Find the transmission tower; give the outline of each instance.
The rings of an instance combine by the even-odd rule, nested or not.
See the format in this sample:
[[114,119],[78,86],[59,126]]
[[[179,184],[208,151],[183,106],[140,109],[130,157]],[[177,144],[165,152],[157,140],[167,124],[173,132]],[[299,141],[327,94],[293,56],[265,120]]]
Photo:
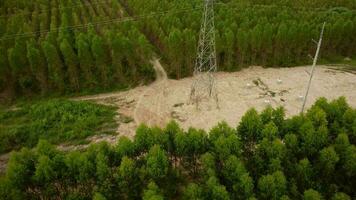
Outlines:
[[318,59],[322,42],[324,33],[324,29],[325,29],[326,22],[324,22],[323,26],[321,31],[319,40],[317,44],[317,49],[314,57],[313,64],[312,66],[310,75],[309,80],[307,87],[306,94],[305,94],[301,111],[302,114],[304,111],[305,107],[311,84],[315,69]]
[[199,38],[198,49],[197,47],[198,52],[196,61],[195,65],[194,74],[195,79],[194,80],[191,89],[190,100],[198,106],[199,102],[204,99],[214,97],[218,106],[218,101],[215,81],[213,73],[217,71],[216,51],[215,44],[215,34],[214,11],[214,0],[204,0],[204,10],[200,32]]

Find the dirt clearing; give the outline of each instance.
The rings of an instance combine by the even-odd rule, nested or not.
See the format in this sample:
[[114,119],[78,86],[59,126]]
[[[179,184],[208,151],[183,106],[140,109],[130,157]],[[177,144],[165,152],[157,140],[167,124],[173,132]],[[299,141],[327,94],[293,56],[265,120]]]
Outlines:
[[[82,97],[78,100],[88,100],[103,104],[114,105],[118,107],[117,113],[133,120],[125,123],[119,120],[119,126],[117,130],[118,136],[124,135],[131,138],[134,136],[136,127],[141,123],[145,123],[151,126],[157,126],[162,127],[173,118],[185,129],[192,127],[208,130],[219,122],[224,120],[230,125],[235,127],[243,115],[249,108],[254,107],[261,112],[268,104],[274,107],[281,106],[285,107],[287,116],[299,114],[302,104],[302,99],[306,89],[306,84],[308,80],[310,67],[278,68],[273,68],[251,67],[235,73],[228,73],[220,72],[215,74],[217,86],[219,103],[218,109],[214,100],[201,102],[198,109],[189,102],[190,90],[193,78],[187,78],[180,80],[169,80],[158,60],[153,61],[157,74],[157,81],[148,86],[138,87],[129,91],[92,96]],[[356,74],[331,69],[326,66],[317,66],[307,103],[307,109],[319,97],[325,97],[329,99],[334,99],[340,96],[345,96],[352,107],[356,107]]]

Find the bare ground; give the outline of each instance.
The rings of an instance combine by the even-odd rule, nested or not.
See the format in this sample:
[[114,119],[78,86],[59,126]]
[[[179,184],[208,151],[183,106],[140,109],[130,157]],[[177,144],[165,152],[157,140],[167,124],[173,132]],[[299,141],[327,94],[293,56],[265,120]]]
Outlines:
[[[189,101],[190,88],[194,78],[187,78],[180,80],[174,80],[168,79],[163,69],[158,60],[153,61],[157,74],[157,81],[150,85],[139,87],[129,91],[78,98],[81,100],[88,100],[118,106],[118,113],[131,117],[135,120],[130,123],[126,124],[121,123],[117,131],[119,136],[125,136],[132,138],[135,134],[135,128],[141,123],[145,123],[151,126],[157,126],[162,127],[173,118],[185,129],[192,127],[208,130],[219,122],[224,120],[233,127],[237,125],[241,117],[249,108],[254,107],[258,110],[263,110],[268,104],[274,107],[281,106],[285,107],[287,116],[295,115],[299,113],[302,105],[302,97],[305,92],[310,70],[309,66],[289,68],[273,68],[251,67],[235,73],[228,73],[220,72],[215,75],[216,79],[219,103],[218,109],[214,100],[206,100],[201,103],[198,110]],[[335,99],[342,95],[346,97],[351,106],[356,107],[356,75],[352,73],[342,71],[329,68],[326,66],[317,66],[307,103],[308,108],[319,97],[325,97],[329,99]]]
[[0,155],[0,177],[1,175],[1,174],[5,172],[8,160],[9,160],[10,154],[11,153],[8,153]]

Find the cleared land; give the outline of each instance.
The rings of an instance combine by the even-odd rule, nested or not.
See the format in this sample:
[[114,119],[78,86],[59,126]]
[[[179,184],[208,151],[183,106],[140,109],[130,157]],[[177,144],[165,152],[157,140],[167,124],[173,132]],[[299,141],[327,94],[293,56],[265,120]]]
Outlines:
[[[216,74],[219,103],[219,108],[216,107],[215,101],[205,101],[200,104],[198,109],[189,102],[190,87],[194,78],[187,78],[180,80],[175,80],[167,79],[167,76],[159,62],[156,59],[153,63],[155,67],[157,75],[157,81],[150,85],[138,87],[129,91],[82,97],[77,100],[90,100],[101,104],[114,105],[118,107],[117,113],[119,114],[118,120],[121,120],[117,131],[119,136],[125,136],[132,138],[135,134],[135,128],[141,123],[145,123],[151,126],[163,126],[172,119],[176,120],[183,128],[195,127],[208,130],[219,122],[225,120],[230,126],[236,126],[243,115],[249,108],[254,107],[258,110],[262,110],[268,105],[275,107],[281,106],[285,107],[287,116],[299,114],[302,104],[301,96],[305,93],[310,67],[308,66],[289,68],[273,68],[251,67],[235,73],[228,73],[220,72]],[[319,97],[324,97],[332,99],[342,96],[346,97],[351,106],[356,107],[356,76],[354,73],[332,69],[330,66],[318,66],[315,73],[308,100],[307,107]],[[104,136],[93,138],[94,141],[108,140]],[[116,138],[110,137],[108,142],[115,142]],[[122,123],[123,119],[132,119],[125,122],[127,123]]]

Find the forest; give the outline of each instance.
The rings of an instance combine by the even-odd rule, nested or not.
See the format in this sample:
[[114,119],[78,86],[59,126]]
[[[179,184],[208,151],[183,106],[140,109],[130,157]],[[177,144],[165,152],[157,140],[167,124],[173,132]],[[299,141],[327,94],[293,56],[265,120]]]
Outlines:
[[[306,113],[286,118],[286,111],[281,107],[276,108],[268,107],[260,112],[252,107],[233,128],[223,121],[208,131],[192,128],[185,130],[174,120],[162,128],[139,125],[133,138],[121,137],[115,145],[104,142],[88,145],[88,148],[69,150],[58,148],[63,144],[88,144],[88,137],[101,134],[116,134],[120,107],[101,105],[85,101],[66,100],[66,97],[117,90],[124,90],[155,81],[155,72],[150,61],[158,57],[170,79],[180,79],[193,75],[204,0],[0,0],[0,157],[10,155],[5,173],[0,175],[0,199],[10,200],[35,199],[101,200],[122,199],[162,200],[167,199],[200,200],[258,200],[325,200],[350,200],[356,198],[356,109],[351,107],[344,97],[330,101],[325,98],[318,99]],[[322,24],[326,23],[320,63],[338,63],[346,60],[356,60],[356,0],[215,0],[216,50],[219,71],[234,72],[253,65],[268,67],[290,67],[309,64],[317,46],[312,41],[318,39]]]
[[[154,57],[162,58],[165,69],[171,78],[178,79],[192,75],[194,66],[202,11],[203,1],[193,0],[79,0],[0,0],[0,102],[33,97],[42,97],[92,93],[127,88],[152,81],[155,77],[150,61]],[[321,26],[326,21],[326,30],[324,42],[322,46],[322,62],[337,62],[345,58],[354,58],[356,54],[356,4],[354,0],[317,0],[313,1],[303,0],[280,0],[276,1],[266,0],[222,0],[215,3],[216,40],[219,71],[235,71],[251,65],[260,65],[268,67],[287,67],[311,63],[309,56],[314,54],[315,46],[311,39],[318,39]]]
[[0,198],[5,199],[92,199],[96,200],[115,199],[141,199],[148,200],[181,199],[191,200],[206,199],[216,200],[239,199],[266,199],[293,199],[316,200],[328,199],[337,200],[350,200],[355,197],[356,173],[356,109],[351,108],[343,97],[329,102],[325,98],[321,98],[304,114],[286,119],[283,107],[273,109],[269,107],[259,113],[254,109],[247,111],[235,129],[222,122],[207,132],[192,128],[184,132],[176,122],[172,121],[163,129],[142,125],[138,127],[134,140],[123,137],[113,146],[103,143],[92,145],[85,151],[60,152],[47,141],[41,139],[34,149],[24,148],[17,152],[12,153],[5,176],[0,179]]

